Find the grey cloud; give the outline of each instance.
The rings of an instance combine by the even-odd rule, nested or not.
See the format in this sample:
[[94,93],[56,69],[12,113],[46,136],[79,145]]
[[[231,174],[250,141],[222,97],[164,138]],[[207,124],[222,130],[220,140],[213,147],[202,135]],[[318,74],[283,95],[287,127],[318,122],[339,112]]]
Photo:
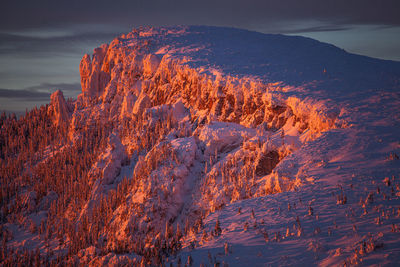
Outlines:
[[42,84],[34,86],[29,87],[28,90],[35,91],[42,91],[53,92],[57,90],[59,90],[63,91],[64,95],[67,97],[74,97],[79,93],[81,92],[81,85],[78,83],[42,83]]
[[18,54],[27,53],[31,54],[34,53],[45,53],[47,56],[51,53],[58,53],[62,52],[63,54],[70,53],[82,53],[82,46],[86,45],[91,47],[95,44],[101,45],[101,43],[108,42],[114,38],[118,34],[116,33],[84,32],[86,33],[78,33],[69,35],[52,37],[39,37],[25,36],[9,33],[0,33],[0,54],[20,53]]
[[37,100],[44,100],[49,99],[50,95],[49,93],[45,92],[40,92],[34,91],[27,89],[21,89],[17,90],[0,88],[0,98],[12,98],[16,99]]
[[8,89],[0,88],[0,98],[5,98],[18,99],[30,101],[44,101],[49,100],[51,93],[52,92],[58,89],[62,90],[65,94],[68,97],[76,95],[81,89],[80,84],[74,83],[69,84],[67,83],[44,83],[39,85],[33,86],[23,89]]
[[288,29],[286,30],[284,29],[279,32],[286,34],[306,33],[316,32],[320,32],[339,31],[344,31],[349,30],[353,27],[345,26],[337,26],[332,25],[328,26],[319,26],[309,27],[294,29]]

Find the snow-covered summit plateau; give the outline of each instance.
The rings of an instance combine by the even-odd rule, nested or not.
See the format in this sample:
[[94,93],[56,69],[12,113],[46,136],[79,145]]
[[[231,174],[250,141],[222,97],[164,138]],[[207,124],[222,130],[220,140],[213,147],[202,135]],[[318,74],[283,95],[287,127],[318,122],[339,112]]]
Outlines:
[[[394,265],[400,261],[400,110],[400,62],[382,60],[351,54],[334,46],[304,37],[267,34],[231,28],[199,26],[152,27],[139,28],[95,49],[93,55],[84,55],[80,64],[82,92],[75,101],[65,101],[61,92],[54,93],[47,114],[53,118],[54,126],[67,129],[65,142],[55,149],[59,152],[43,153],[42,162],[51,162],[55,155],[85,142],[94,129],[100,145],[93,144],[93,151],[82,149],[83,153],[94,153],[84,177],[87,193],[82,200],[68,202],[57,212],[78,229],[85,229],[90,237],[76,245],[74,238],[65,234],[65,243],[52,245],[53,250],[65,254],[67,246],[73,246],[66,259],[71,263],[87,264],[92,266],[130,263],[216,266],[226,264],[230,266],[330,265]],[[7,223],[16,238],[8,242],[16,248],[19,239],[31,238],[31,248],[45,246],[34,234],[24,234],[12,223]],[[33,218],[39,213],[48,218],[48,213],[35,206],[41,201],[37,196],[24,214]],[[63,193],[54,188],[52,192],[62,198]]]

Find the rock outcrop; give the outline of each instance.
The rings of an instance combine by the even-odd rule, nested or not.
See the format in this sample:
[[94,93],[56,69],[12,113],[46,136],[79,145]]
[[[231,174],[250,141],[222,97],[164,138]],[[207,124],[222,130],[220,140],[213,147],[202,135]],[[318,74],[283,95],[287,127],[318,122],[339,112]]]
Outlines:
[[71,111],[71,107],[67,104],[63,95],[62,91],[58,90],[52,94],[50,104],[49,111],[48,111],[51,116],[53,116],[54,124],[59,125],[66,122],[70,119],[72,110]]
[[[323,101],[308,102],[304,99],[285,95],[285,91],[291,90],[295,87],[283,86],[279,83],[271,83],[261,79],[248,76],[240,77],[215,70],[208,66],[204,72],[201,68],[196,68],[197,61],[202,61],[203,52],[208,50],[196,42],[191,47],[178,47],[181,43],[164,45],[165,40],[159,38],[180,38],[180,35],[172,31],[167,31],[150,29],[147,33],[145,29],[137,34],[129,34],[120,36],[107,45],[96,48],[92,57],[86,55],[81,59],[80,68],[82,93],[77,104],[78,109],[99,101],[108,105],[103,105],[104,116],[116,116],[121,119],[135,115],[142,114],[145,109],[153,105],[172,104],[181,101],[186,107],[202,112],[192,118],[201,120],[205,117],[199,114],[207,114],[207,121],[222,121],[238,123],[248,127],[256,127],[260,125],[267,129],[276,130],[284,126],[288,119],[292,117],[297,129],[301,132],[309,128],[316,137],[321,132],[336,127],[338,112],[325,107]],[[182,31],[187,30],[183,26]],[[204,55],[207,59],[210,55]]]
[[92,58],[87,54],[81,60],[79,69],[80,71],[82,92],[84,96],[90,99],[100,96],[110,79],[110,74],[102,69],[103,64],[103,60],[105,56],[107,51],[108,45],[103,45],[100,47],[95,49]]

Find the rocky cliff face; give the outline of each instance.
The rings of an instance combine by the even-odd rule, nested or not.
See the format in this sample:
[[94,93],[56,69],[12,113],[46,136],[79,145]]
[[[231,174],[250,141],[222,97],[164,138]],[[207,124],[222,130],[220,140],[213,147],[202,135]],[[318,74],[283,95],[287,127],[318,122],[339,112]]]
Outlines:
[[52,94],[50,99],[50,107],[48,111],[48,112],[53,118],[55,124],[58,125],[68,122],[71,116],[72,110],[73,108],[69,106],[66,102],[64,97],[62,91],[58,90]]
[[[291,117],[299,132],[309,128],[314,134],[335,127],[335,121],[339,113],[324,106],[324,102],[312,101],[295,97],[286,97],[285,92],[293,88],[274,83],[270,83],[248,76],[240,78],[228,74],[224,75],[216,70],[212,73],[203,71],[199,68],[194,68],[184,62],[190,59],[177,57],[173,49],[169,50],[150,38],[157,37],[159,33],[153,33],[148,29],[135,35],[131,33],[117,38],[109,45],[104,45],[99,48],[95,49],[93,56],[86,55],[82,58],[80,66],[82,93],[77,104],[79,109],[81,104],[89,105],[90,101],[97,103],[102,103],[103,111],[107,116],[112,117],[118,114],[122,118],[137,114],[146,108],[163,104],[173,104],[179,100],[192,110],[194,119],[205,116],[209,122],[215,120],[233,122],[252,128],[262,125],[266,129],[279,130]],[[179,34],[166,32],[166,36]],[[107,105],[111,110],[104,109]]]
[[86,97],[90,99],[95,98],[102,94],[104,89],[106,85],[109,81],[110,77],[108,73],[103,71],[102,67],[104,58],[108,47],[108,45],[104,45],[95,49],[91,59],[87,53],[82,59],[79,68],[81,79],[82,94]]
[[[192,65],[196,61],[197,51],[207,50],[203,43],[185,46],[162,43],[169,38],[190,38],[191,29],[183,27],[169,29],[140,29],[119,37],[110,43],[95,49],[92,56],[86,55],[81,59],[80,68],[82,93],[76,102],[71,121],[71,140],[78,140],[84,128],[96,123],[113,125],[113,141],[90,171],[94,186],[88,203],[80,213],[79,218],[86,216],[108,191],[124,177],[131,179],[132,186],[127,197],[128,202],[118,208],[111,223],[118,231],[108,233],[109,246],[114,246],[113,240],[124,240],[131,238],[126,233],[135,228],[144,233],[150,229],[161,231],[167,221],[184,224],[186,219],[196,224],[204,215],[237,200],[289,190],[301,185],[302,181],[295,175],[290,177],[274,170],[278,163],[287,156],[301,147],[302,143],[316,138],[330,129],[343,127],[343,121],[339,119],[338,109],[328,105],[324,101],[296,96],[290,93],[300,88],[269,81],[249,75],[239,76],[224,72],[220,69]],[[128,209],[129,205],[140,205],[140,211]]]

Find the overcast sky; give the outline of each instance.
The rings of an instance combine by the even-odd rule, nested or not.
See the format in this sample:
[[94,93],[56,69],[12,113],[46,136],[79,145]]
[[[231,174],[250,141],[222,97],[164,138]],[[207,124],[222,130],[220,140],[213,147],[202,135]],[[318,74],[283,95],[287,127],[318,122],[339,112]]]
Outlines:
[[269,33],[278,33],[300,35],[331,43],[350,52],[380,58],[400,61],[400,0],[260,0],[203,0],[199,1],[163,0],[112,0],[89,0],[49,1],[16,0],[3,2],[0,11],[0,109],[17,112],[48,102],[50,93],[61,88],[67,97],[75,97],[80,92],[79,63],[84,53],[90,53],[94,48],[135,27],[143,25],[159,26],[176,24],[229,26]]

